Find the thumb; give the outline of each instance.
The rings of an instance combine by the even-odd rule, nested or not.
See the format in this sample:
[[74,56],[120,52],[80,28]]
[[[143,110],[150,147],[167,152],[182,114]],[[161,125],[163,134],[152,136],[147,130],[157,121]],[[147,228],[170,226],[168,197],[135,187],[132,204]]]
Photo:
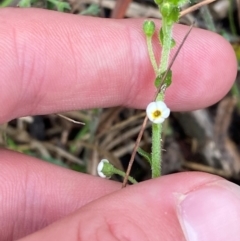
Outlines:
[[83,207],[75,213],[55,223],[40,231],[22,239],[20,241],[56,240],[60,241],[64,240],[75,241],[79,240],[83,241],[106,240],[136,240],[141,241],[150,240],[179,241],[183,240],[194,241],[208,241],[213,240],[224,241],[228,240],[235,241],[239,240],[240,234],[239,224],[240,220],[240,188],[234,184],[215,176],[201,173],[181,173],[167,176],[157,179],[148,181],[120,190],[91,203]]

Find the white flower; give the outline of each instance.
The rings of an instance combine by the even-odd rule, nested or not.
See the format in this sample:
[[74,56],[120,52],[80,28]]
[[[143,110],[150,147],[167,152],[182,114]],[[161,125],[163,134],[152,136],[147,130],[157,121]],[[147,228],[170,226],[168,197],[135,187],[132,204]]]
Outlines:
[[108,163],[110,162],[106,159],[102,159],[99,163],[97,167],[97,171],[99,176],[103,178],[106,178],[106,175],[102,172],[104,165],[104,163]]
[[170,110],[163,101],[155,101],[157,102],[152,102],[147,106],[146,111],[148,117],[150,121],[151,121],[156,124],[163,123],[164,120],[169,117],[170,113]]

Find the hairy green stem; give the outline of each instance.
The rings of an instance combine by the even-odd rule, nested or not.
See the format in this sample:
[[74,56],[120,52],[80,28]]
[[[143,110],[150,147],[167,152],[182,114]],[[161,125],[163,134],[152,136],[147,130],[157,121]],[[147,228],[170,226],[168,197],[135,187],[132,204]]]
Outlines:
[[152,124],[152,158],[151,162],[152,174],[152,178],[155,178],[160,176],[161,174],[161,134],[162,124]]
[[162,24],[162,29],[164,34],[163,39],[163,44],[162,48],[161,59],[159,69],[159,75],[165,72],[167,69],[169,61],[170,53],[171,49],[172,37],[172,30],[173,26],[166,25],[163,19]]
[[[162,124],[152,124],[152,178],[155,178],[161,176],[161,172],[162,152],[161,140],[162,128]],[[158,75],[162,74],[167,70],[169,59],[171,49],[172,35],[172,26],[166,25],[163,20],[162,31],[163,29],[163,43],[161,56],[160,67],[159,65]],[[156,100],[159,101],[163,101],[164,99],[164,91],[161,91],[158,95]]]
[[149,57],[155,73],[157,76],[158,71],[158,68],[154,53],[152,43],[152,37],[148,37],[147,35],[147,45]]
[[[124,178],[126,174],[124,174],[126,173],[118,169],[114,168],[113,167],[113,172],[118,175]],[[129,176],[128,177],[128,181],[129,181],[133,184],[137,184],[138,183],[133,177]]]
[[[162,153],[161,135],[162,133],[162,124],[152,124],[152,151],[151,160],[152,174],[152,178],[155,178],[161,176],[161,171]],[[158,95],[157,100],[159,101],[163,101],[164,99],[164,93],[161,91]]]

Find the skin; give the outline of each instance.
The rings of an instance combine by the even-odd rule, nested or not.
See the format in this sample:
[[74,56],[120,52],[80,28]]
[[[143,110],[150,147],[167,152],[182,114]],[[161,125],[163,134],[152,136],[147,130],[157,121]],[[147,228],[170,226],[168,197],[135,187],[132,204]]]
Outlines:
[[[53,240],[93,240],[165,240],[202,240],[239,240],[240,232],[238,226],[240,219],[240,192],[239,187],[216,176],[195,172],[170,175],[148,181],[123,189],[119,183],[67,170],[24,155],[6,150],[0,150],[0,240]],[[49,11],[30,9],[1,9],[0,14],[0,101],[1,105],[0,124],[17,117],[29,115],[55,113],[63,111],[97,107],[124,106],[144,109],[154,96],[153,80],[154,74],[147,55],[145,39],[141,30],[143,19],[112,20],[83,17]],[[236,77],[236,59],[231,47],[221,36],[194,28],[173,66],[173,83],[166,95],[166,102],[171,111],[183,111],[203,108],[216,102],[228,92]],[[189,28],[177,24],[174,29],[174,36],[178,44]],[[156,38],[154,47],[158,49],[159,45]]]

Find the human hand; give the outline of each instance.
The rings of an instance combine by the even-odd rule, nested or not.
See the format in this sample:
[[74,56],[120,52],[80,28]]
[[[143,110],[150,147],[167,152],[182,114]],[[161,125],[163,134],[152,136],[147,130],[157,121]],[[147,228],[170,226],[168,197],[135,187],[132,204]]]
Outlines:
[[[25,241],[52,240],[139,240],[191,240],[225,240],[239,240],[240,232],[238,225],[240,218],[240,188],[218,177],[202,173],[184,173],[166,176],[138,184],[121,190],[121,184],[61,168],[15,152],[1,150],[0,155],[0,205],[1,211],[0,240],[15,240],[22,237]],[[0,100],[1,106],[0,119],[1,123],[20,116],[53,113],[75,109],[122,105],[137,108],[145,108],[154,95],[153,83],[154,75],[148,56],[144,37],[141,30],[143,20],[111,20],[81,17],[68,14],[32,9],[1,9],[0,14],[0,67]],[[233,51],[227,42],[215,34],[194,28],[173,66],[173,83],[166,93],[166,101],[171,110],[190,110],[204,107],[215,102],[228,92],[235,78],[236,72],[236,63]],[[180,25],[174,29],[177,42],[181,41],[188,28]],[[34,234],[25,237],[29,232]]]

